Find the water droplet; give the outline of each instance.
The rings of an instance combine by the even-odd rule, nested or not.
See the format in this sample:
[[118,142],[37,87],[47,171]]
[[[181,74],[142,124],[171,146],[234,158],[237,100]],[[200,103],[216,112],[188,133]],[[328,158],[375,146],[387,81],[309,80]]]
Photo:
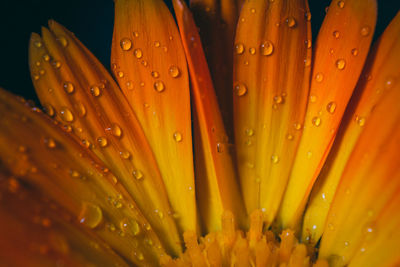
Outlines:
[[311,13],[309,12],[305,12],[305,17],[307,21],[310,21],[311,19]]
[[153,71],[152,70],[151,75],[153,78],[158,78],[159,77],[159,73],[157,71]]
[[292,134],[287,134],[286,138],[289,140],[293,140],[293,138],[294,138]]
[[137,236],[140,232],[141,231],[140,226],[137,221],[133,220],[131,220],[126,218],[121,221],[120,226],[121,230],[126,233],[130,233],[134,235],[135,236]]
[[265,56],[269,56],[273,53],[274,49],[274,47],[272,43],[273,42],[267,41],[266,41],[262,43],[260,47],[261,54]]
[[182,134],[179,132],[175,132],[173,135],[174,140],[177,142],[181,142],[183,138],[182,139]]
[[100,147],[106,147],[108,144],[108,139],[107,141],[106,137],[100,136],[102,137],[98,137],[97,140],[98,143]]
[[120,47],[121,45],[122,50],[127,51],[129,51],[132,47],[132,41],[128,38],[122,38],[120,42]]
[[82,143],[85,147],[90,149],[91,147],[92,149],[92,145],[90,141],[86,140],[82,140]]
[[238,83],[234,86],[234,90],[237,96],[242,96],[246,94],[247,92],[247,87],[242,83]]
[[273,99],[276,104],[280,104],[283,103],[283,99],[284,100],[282,96],[280,95],[275,95]]
[[328,225],[328,229],[332,231],[334,230],[334,227],[332,223],[329,223]]
[[43,45],[41,41],[36,41],[35,40],[34,45],[38,48],[42,47],[42,45]]
[[121,158],[125,159],[129,159],[131,155],[129,151],[123,150],[125,151],[120,151],[120,153],[119,151]]
[[256,13],[256,10],[254,8],[252,8],[250,9],[251,13],[254,13],[252,14]]
[[33,78],[35,81],[39,80],[40,76],[37,74],[33,74]]
[[286,23],[289,28],[293,28],[296,27],[297,23],[296,21],[293,17],[289,17],[286,19]]
[[336,106],[337,106],[335,102],[329,102],[326,108],[327,108],[327,111],[332,114],[335,112],[336,108]]
[[84,117],[86,114],[86,109],[84,105],[80,102],[76,102],[75,104],[75,108],[78,112],[78,116],[80,117]]
[[68,45],[68,40],[64,37],[66,36],[59,36],[58,35],[57,40],[63,47],[67,47]]
[[53,149],[57,146],[55,140],[52,138],[44,138],[44,143],[48,148]]
[[90,91],[93,96],[97,97],[101,95],[101,91],[99,87],[100,86],[94,85],[93,84],[90,88]]
[[315,80],[318,82],[322,82],[323,78],[323,74],[320,72],[315,75]]
[[384,85],[385,89],[389,89],[393,87],[394,82],[394,78],[392,77],[388,77],[386,80]]
[[66,107],[62,107],[60,110],[60,116],[63,121],[68,122],[72,122],[74,120],[74,116],[70,109]]
[[50,56],[48,54],[44,54],[43,57],[43,58],[47,63],[50,59]]
[[317,127],[321,125],[321,119],[318,117],[314,117],[312,120],[312,124],[315,126],[317,126]]
[[345,241],[344,244],[345,247],[348,247],[349,246],[349,242],[347,241]]
[[122,71],[118,71],[117,73],[118,77],[122,78],[123,76],[124,78],[124,73]]
[[121,127],[117,124],[113,124],[111,127],[111,131],[114,136],[117,137],[121,137],[122,133],[122,131]]
[[132,173],[134,177],[138,180],[142,179],[143,177],[143,173],[139,170],[134,170]]
[[180,75],[180,71],[178,67],[174,65],[172,65],[171,67],[170,65],[169,72],[170,76],[174,78],[176,78]]
[[143,54],[142,50],[138,48],[139,49],[135,49],[134,52],[135,57],[138,59],[142,58]]
[[317,97],[315,95],[311,95],[310,97],[310,101],[311,103],[315,103],[317,101]]
[[359,51],[357,50],[359,49],[354,48],[351,50],[351,54],[354,56],[357,56]]
[[235,45],[235,50],[236,54],[243,54],[243,53],[245,49],[244,50],[244,45],[241,43],[239,43]]
[[364,37],[369,35],[371,31],[370,27],[369,26],[366,26],[362,27],[360,32],[363,37],[364,35]]
[[249,128],[245,130],[245,134],[248,136],[253,136],[254,134],[254,130],[250,128]]
[[53,117],[55,115],[55,111],[52,105],[48,103],[44,104],[43,107],[45,112],[48,116]]
[[343,70],[345,67],[346,63],[344,59],[338,59],[336,62],[336,66],[339,70]]
[[55,69],[59,69],[61,67],[61,63],[59,61],[53,60],[51,63],[51,64]]
[[156,81],[154,84],[154,88],[156,91],[161,92],[165,90],[165,86],[163,82],[161,81]]
[[139,37],[139,33],[136,31],[133,32],[133,33],[135,37]]
[[256,53],[256,49],[254,47],[250,47],[252,48],[249,48],[249,52],[252,56],[253,55]]
[[307,157],[309,160],[312,156],[312,153],[313,152],[309,151],[307,153]]
[[81,178],[81,175],[78,171],[71,169],[70,168],[69,173],[72,178]]
[[161,45],[159,41],[155,41],[154,44],[154,46],[158,48],[159,46],[160,48],[160,44]]
[[357,124],[361,127],[365,125],[366,119],[363,117],[356,116],[356,120]]
[[294,123],[294,127],[296,130],[300,130],[302,127],[303,126],[299,123]]
[[277,164],[279,161],[279,157],[276,155],[272,155],[271,158],[271,162],[275,164]]
[[101,222],[103,218],[102,211],[100,207],[94,204],[86,202],[85,201],[82,205],[80,213],[78,217],[79,222],[83,224],[92,229],[98,226]]
[[334,30],[333,35],[337,40],[340,36],[340,35],[339,31],[335,31]]
[[340,0],[340,2],[339,0],[337,4],[339,8],[344,8],[345,3],[343,2],[345,1]]
[[307,49],[310,49],[312,46],[312,41],[310,40],[306,40],[305,42]]
[[225,149],[225,145],[222,143],[218,142],[217,145],[217,152],[219,153],[223,153]]
[[72,94],[73,93],[75,89],[74,85],[70,82],[64,82],[63,87],[65,92],[69,94]]

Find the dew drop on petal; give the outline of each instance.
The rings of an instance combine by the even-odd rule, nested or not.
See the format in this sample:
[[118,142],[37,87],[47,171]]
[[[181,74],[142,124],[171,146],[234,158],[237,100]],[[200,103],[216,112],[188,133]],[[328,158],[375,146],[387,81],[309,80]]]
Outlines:
[[63,121],[68,122],[72,122],[74,120],[74,116],[70,109],[66,107],[62,107],[60,110],[60,116]]
[[68,40],[63,36],[59,36],[58,35],[57,40],[63,47],[67,47],[68,45]]
[[345,67],[346,63],[344,59],[338,59],[336,62],[336,66],[339,70],[343,70]]
[[138,48],[139,49],[135,49],[134,52],[135,57],[139,59],[142,58],[143,54],[142,50]]
[[179,132],[175,132],[173,135],[174,140],[177,142],[181,142],[183,138],[181,133]]
[[132,47],[132,41],[128,38],[122,38],[120,42],[120,47],[121,45],[122,50],[127,51],[131,49]]
[[254,130],[250,128],[249,128],[245,130],[245,134],[248,136],[253,136],[254,134]]
[[102,136],[100,137],[99,138],[98,136],[97,141],[100,147],[106,147],[108,145],[108,141],[106,137]]
[[317,96],[313,95],[310,96],[310,101],[311,103],[315,103],[317,100]]
[[154,88],[156,91],[161,92],[165,90],[165,86],[163,82],[161,81],[156,81],[154,84]]
[[247,86],[246,88],[245,84],[241,83],[237,83],[234,87],[235,94],[238,96],[242,96],[246,94],[247,92]]
[[340,1],[339,0],[337,4],[339,8],[344,8],[345,3],[343,2],[345,1],[341,0]]
[[335,31],[334,30],[333,35],[337,40],[340,36],[340,35],[339,31]]
[[286,19],[286,23],[289,28],[293,28],[296,27],[297,23],[296,21],[293,17],[289,17]]
[[159,46],[160,48],[160,44],[161,45],[159,41],[155,41],[154,44],[154,46],[158,48]]
[[56,148],[57,145],[54,139],[52,138],[44,138],[44,140],[43,140],[45,145],[50,149],[52,149]]
[[243,53],[245,49],[244,50],[244,45],[241,43],[239,43],[235,45],[235,53],[241,55],[239,54],[243,54]]
[[43,44],[42,43],[41,41],[35,41],[34,43],[35,47],[40,48],[41,48]]
[[266,41],[262,43],[260,47],[260,51],[262,55],[266,56],[270,56],[273,52],[274,48],[273,44],[269,41]]
[[138,180],[141,180],[142,179],[144,175],[143,174],[140,170],[134,170],[132,173],[134,177]]
[[125,159],[129,159],[131,155],[129,151],[123,150],[125,151],[120,151],[119,153],[121,157],[121,158]]
[[333,114],[335,112],[336,108],[336,106],[337,106],[335,102],[329,102],[326,108],[329,113]]
[[123,76],[124,78],[124,73],[122,71],[118,71],[117,73],[118,77],[122,78]]
[[317,126],[317,127],[321,125],[321,119],[318,117],[314,117],[312,120],[312,124],[315,126]]
[[179,77],[180,73],[180,71],[178,67],[174,65],[172,65],[171,67],[170,65],[169,72],[170,76],[174,78],[175,78]]
[[77,102],[75,105],[75,107],[78,112],[78,116],[80,117],[84,117],[86,114],[86,109],[84,105],[80,102]]
[[102,211],[100,207],[94,204],[86,202],[85,201],[82,205],[79,216],[78,217],[79,222],[83,224],[92,229],[98,226],[101,222],[103,218],[103,216]]
[[277,164],[279,161],[279,157],[276,155],[272,155],[271,158],[271,162],[275,164]]
[[46,102],[43,106],[45,112],[48,116],[53,117],[55,115],[55,111],[53,106],[51,104],[47,103]]
[[359,51],[357,50],[359,49],[354,48],[351,50],[351,54],[354,56],[357,56]]
[[116,137],[121,137],[122,135],[122,131],[121,127],[117,124],[113,124],[111,127],[111,133]]
[[359,126],[362,127],[365,125],[366,119],[363,117],[356,116],[356,121]]
[[252,56],[253,55],[256,53],[256,49],[254,47],[250,47],[252,48],[249,48],[249,52]]
[[157,78],[161,75],[158,74],[160,73],[156,71],[152,71],[151,74],[151,75],[153,78]]
[[47,54],[45,54],[44,53],[43,58],[46,62],[50,61],[50,56]]
[[137,236],[140,232],[141,231],[140,226],[136,220],[128,219],[129,218],[124,218],[120,223],[120,228],[123,232],[128,233],[130,233],[134,235],[135,236]]
[[101,95],[101,91],[99,87],[100,86],[94,85],[93,84],[90,88],[90,91],[93,96],[97,97]]
[[369,35],[371,31],[370,27],[369,26],[366,26],[362,27],[360,32],[363,37],[364,35],[364,37]]
[[70,82],[64,82],[63,87],[65,92],[69,94],[72,94],[73,93],[75,89],[74,85]]

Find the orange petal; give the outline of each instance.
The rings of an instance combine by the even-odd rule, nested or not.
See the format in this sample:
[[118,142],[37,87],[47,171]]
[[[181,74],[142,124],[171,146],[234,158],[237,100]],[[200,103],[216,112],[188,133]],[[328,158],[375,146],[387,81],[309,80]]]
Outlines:
[[[86,149],[72,138],[70,134],[62,131],[57,123],[51,120],[36,108],[31,109],[24,101],[20,101],[16,97],[1,89],[0,94],[0,125],[2,129],[0,136],[1,151],[0,156],[0,162],[10,173],[24,181],[73,215],[72,221],[79,221],[126,259],[138,264],[144,259],[157,264],[159,255],[165,252],[154,230],[150,229],[148,223],[134,201],[117,179],[96,157],[90,150]],[[153,242],[154,246],[144,246],[149,242]]]
[[233,102],[231,90],[232,86],[232,78],[233,49],[234,35],[237,23],[238,11],[235,0],[225,0],[221,1],[211,0],[191,0],[190,5],[196,24],[199,28],[199,34],[200,34],[213,82],[214,82],[218,102],[221,108],[222,117],[230,138],[233,138]]
[[370,114],[382,98],[389,92],[395,77],[400,77],[400,70],[397,66],[400,58],[400,16],[399,14],[389,26],[374,47],[367,60],[366,67],[356,88],[347,110],[344,115],[344,119],[336,137],[332,150],[318,179],[314,186],[310,201],[307,207],[303,223],[303,239],[315,244],[322,235],[323,229],[328,211],[344,169],[354,147],[364,127],[365,122],[369,120]]
[[[47,113],[54,116],[65,125],[66,129],[78,135],[84,145],[93,151],[118,178],[145,214],[152,226],[160,235],[169,248],[170,253],[179,254],[181,247],[179,246],[180,240],[167,195],[156,161],[139,122],[124,96],[112,78],[97,59],[69,32],[54,21],[49,21],[50,31],[42,28],[43,40],[36,34],[32,34],[30,49],[30,65],[34,83],[39,98]],[[35,79],[35,72],[45,72],[39,79]],[[41,43],[40,48],[35,44]]]
[[269,225],[274,219],[282,198],[301,134],[300,127],[303,122],[307,100],[310,69],[311,45],[311,36],[307,2],[294,0],[289,2],[281,1],[246,1],[242,8],[237,28],[234,61],[234,112],[236,151],[241,184],[247,210],[249,214],[255,209],[259,208],[265,212],[265,220]]
[[334,0],[331,4],[317,38],[310,93],[302,137],[279,214],[279,223],[281,227],[296,229],[303,214],[304,208],[312,187],[323,165],[331,147],[345,109],[362,69],[372,38],[376,21],[376,0],[358,0],[338,1]]
[[177,218],[177,222],[181,232],[185,230],[197,230],[197,220],[194,181],[189,85],[186,62],[183,49],[175,22],[168,9],[161,0],[116,0],[115,5],[115,20],[111,59],[113,71],[122,90],[136,114],[154,153],[161,172],[172,208]]
[[113,265],[128,266],[128,264],[100,239],[86,227],[80,226],[78,221],[71,219],[71,215],[53,202],[38,194],[22,183],[12,176],[5,176],[3,169],[0,175],[0,236],[0,257],[2,266],[54,266],[58,265],[75,266],[80,266],[92,264],[97,265]]
[[[400,97],[400,84],[396,81],[392,87],[375,107],[371,113],[357,142],[345,168],[326,220],[325,229],[320,246],[319,257],[328,259],[333,263],[346,265],[360,247],[363,240],[367,240],[370,234],[380,235],[381,227],[387,227],[381,223],[378,228],[375,224],[375,220],[381,220],[380,215],[387,203],[399,193],[400,187],[400,169],[398,163],[400,159],[398,149],[400,145],[400,108],[398,104]],[[397,208],[397,212],[393,213],[393,221],[398,221],[399,213]],[[384,80],[380,79],[380,87],[385,85]],[[398,238],[396,247],[400,246],[400,242]],[[398,49],[391,52],[398,53]],[[389,226],[392,221],[388,220]]]
[[230,210],[238,220],[242,227],[245,223],[245,210],[238,186],[231,153],[229,148],[228,139],[224,126],[212,82],[203,51],[199,35],[191,14],[185,3],[179,0],[173,2],[184,48],[187,56],[190,75],[191,75],[192,93],[195,109],[195,147],[196,169],[196,190],[198,197],[199,208],[208,233],[221,230],[221,216],[225,210]]

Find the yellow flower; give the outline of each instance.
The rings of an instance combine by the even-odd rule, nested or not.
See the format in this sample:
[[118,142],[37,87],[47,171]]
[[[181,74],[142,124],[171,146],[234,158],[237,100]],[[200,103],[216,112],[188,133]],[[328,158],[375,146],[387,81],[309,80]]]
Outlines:
[[400,169],[399,165],[400,131],[400,14],[396,16],[368,54],[375,27],[377,7],[374,0],[333,0],[315,43],[311,44],[311,15],[306,1],[290,0],[209,1],[193,0],[191,7],[204,42],[202,42],[191,12],[182,0],[173,0],[176,22],[162,0],[116,0],[111,62],[112,77],[101,64],[72,33],[53,21],[39,34],[31,34],[29,60],[32,80],[44,111],[4,90],[0,90],[0,266],[52,266],[56,265],[141,266],[394,266],[400,262]]

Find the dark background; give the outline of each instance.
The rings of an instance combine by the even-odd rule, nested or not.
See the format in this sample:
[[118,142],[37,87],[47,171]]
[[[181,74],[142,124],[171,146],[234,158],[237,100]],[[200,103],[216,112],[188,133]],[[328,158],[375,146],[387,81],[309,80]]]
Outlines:
[[[2,0],[0,6],[0,86],[17,94],[37,101],[32,85],[28,67],[28,43],[31,32],[40,33],[41,26],[46,26],[48,19],[53,19],[65,26],[77,36],[100,60],[108,68],[110,64],[110,53],[114,13],[112,0],[84,0],[80,1],[64,0]],[[378,0],[378,20],[375,38],[380,35],[393,17],[400,8],[400,0]],[[309,0],[312,15],[313,39],[317,35],[320,25],[325,14],[324,8],[329,5],[330,0]],[[166,2],[170,5],[170,1]]]

